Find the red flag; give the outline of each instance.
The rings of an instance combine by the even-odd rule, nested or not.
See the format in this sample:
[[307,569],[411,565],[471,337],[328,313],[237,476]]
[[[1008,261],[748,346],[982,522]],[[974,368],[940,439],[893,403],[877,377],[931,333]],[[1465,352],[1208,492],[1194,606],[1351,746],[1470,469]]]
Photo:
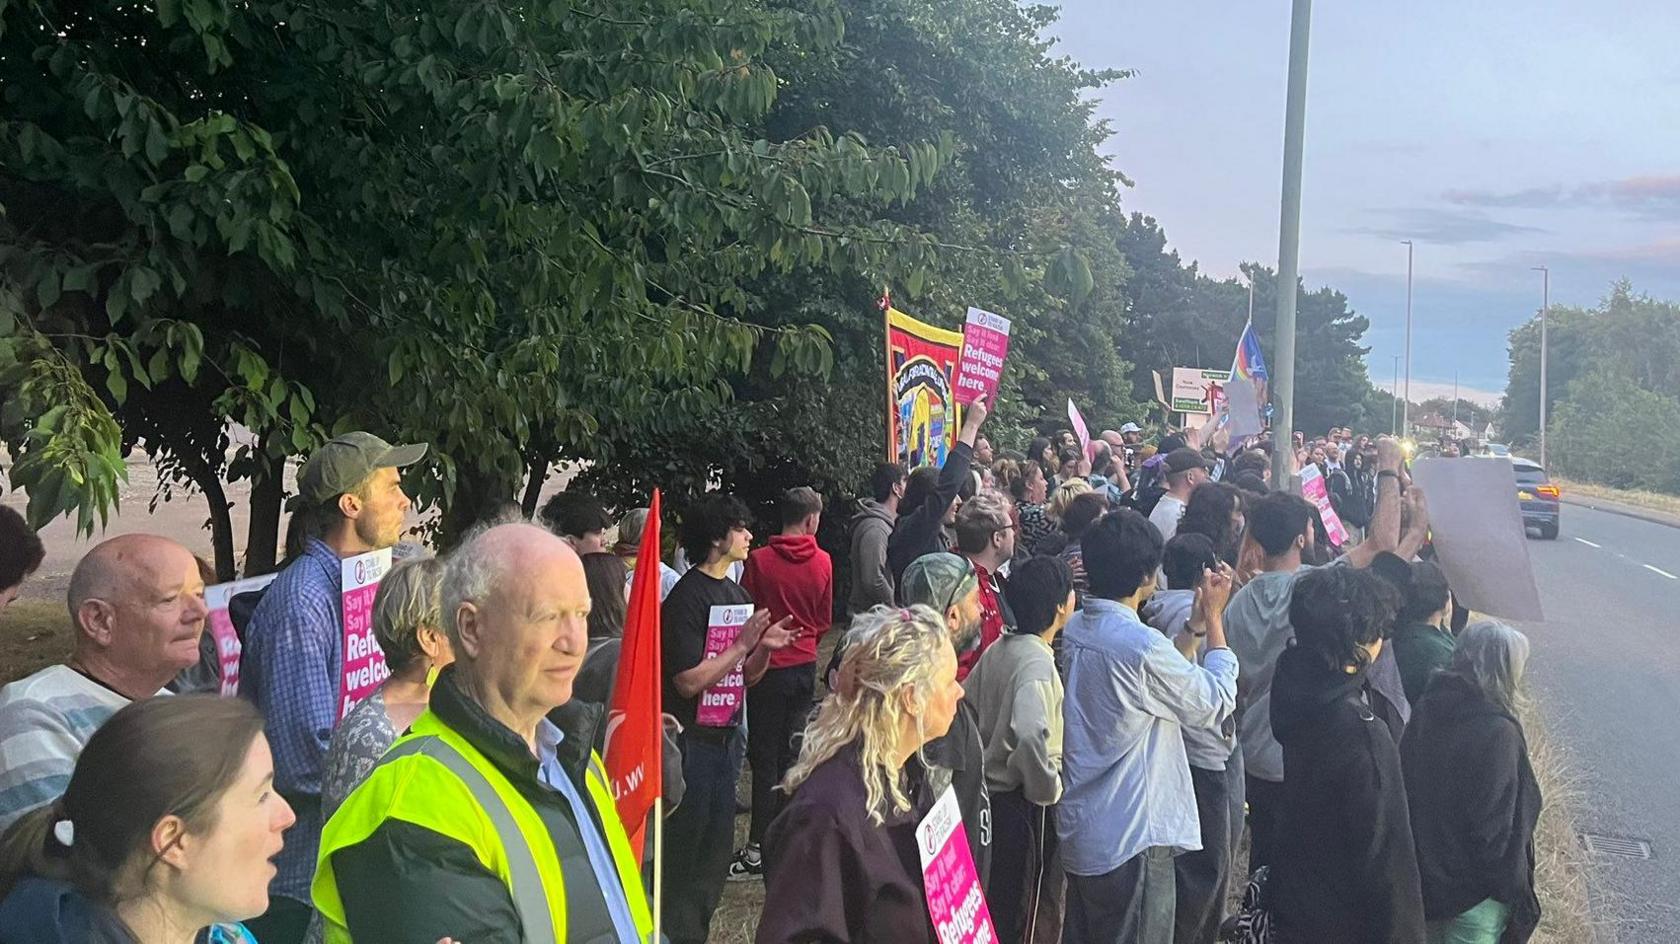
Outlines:
[[604,762],[617,809],[639,861],[642,856],[650,814],[662,787],[663,727],[662,717],[660,525],[661,499],[658,489],[654,491],[634,570],[616,678],[609,708],[605,739]]

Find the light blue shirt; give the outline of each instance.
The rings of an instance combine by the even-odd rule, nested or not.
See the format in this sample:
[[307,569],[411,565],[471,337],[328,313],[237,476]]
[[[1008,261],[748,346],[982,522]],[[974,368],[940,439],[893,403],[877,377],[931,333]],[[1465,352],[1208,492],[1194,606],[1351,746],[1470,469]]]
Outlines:
[[595,826],[590,808],[557,760],[557,748],[564,738],[564,733],[550,721],[543,719],[537,727],[539,782],[561,794],[570,806],[591,865],[598,880],[619,940],[624,944],[641,944],[614,860],[604,838]]
[[1228,649],[1209,649],[1200,667],[1185,659],[1162,634],[1144,624],[1133,609],[1107,599],[1087,597],[1084,609],[1073,617],[1062,634],[1065,683],[1063,774],[1064,792],[1056,814],[1066,871],[1077,876],[1098,876],[1111,872],[1150,847],[1163,846],[1188,851],[1202,847],[1194,790],[1188,766],[1182,728],[1215,726],[1235,711],[1237,660]]

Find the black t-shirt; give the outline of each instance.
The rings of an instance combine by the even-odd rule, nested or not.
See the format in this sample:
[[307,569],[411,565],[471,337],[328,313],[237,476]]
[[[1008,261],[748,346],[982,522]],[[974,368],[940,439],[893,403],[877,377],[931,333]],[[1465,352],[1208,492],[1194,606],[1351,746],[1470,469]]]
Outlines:
[[695,566],[683,574],[661,607],[663,693],[664,711],[677,719],[685,729],[695,726],[699,698],[683,698],[674,687],[674,678],[703,661],[711,608],[717,606],[751,604],[751,598],[741,586],[729,578],[714,579]]

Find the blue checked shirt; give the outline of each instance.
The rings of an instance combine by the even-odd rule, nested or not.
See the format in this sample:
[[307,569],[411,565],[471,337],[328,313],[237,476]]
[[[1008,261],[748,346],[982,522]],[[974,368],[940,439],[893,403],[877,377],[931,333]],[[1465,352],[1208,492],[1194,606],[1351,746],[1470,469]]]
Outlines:
[[303,554],[283,571],[268,588],[251,617],[244,642],[241,673],[241,695],[256,704],[265,719],[265,732],[274,758],[276,790],[293,803],[298,819],[285,835],[270,893],[308,904],[323,822],[319,802],[326,752],[338,718],[337,707],[342,668],[341,559],[320,540],[310,539]]

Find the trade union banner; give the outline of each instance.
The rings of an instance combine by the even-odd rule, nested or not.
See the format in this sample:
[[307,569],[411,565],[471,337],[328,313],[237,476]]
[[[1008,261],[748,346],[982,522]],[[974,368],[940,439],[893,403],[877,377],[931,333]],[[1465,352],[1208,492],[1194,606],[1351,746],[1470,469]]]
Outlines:
[[886,311],[887,425],[888,461],[900,462],[912,469],[925,465],[940,466],[955,443],[960,428],[961,408],[956,399],[955,383],[963,345],[963,333],[931,326],[889,306]]

